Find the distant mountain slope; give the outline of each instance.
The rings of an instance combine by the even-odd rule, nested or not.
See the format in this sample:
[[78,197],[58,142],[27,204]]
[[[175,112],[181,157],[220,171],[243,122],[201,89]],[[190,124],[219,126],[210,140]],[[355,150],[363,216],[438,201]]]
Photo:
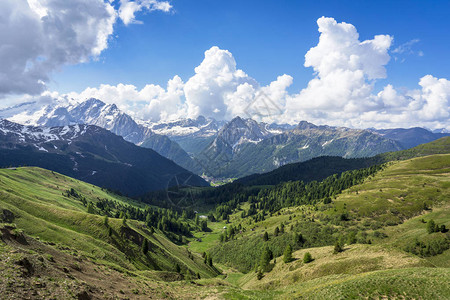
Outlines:
[[218,121],[212,118],[207,118],[200,116],[195,119],[191,119],[189,118],[166,122],[150,123],[152,122],[144,122],[143,124],[149,127],[154,132],[161,135],[166,135],[172,140],[178,143],[185,151],[191,155],[195,155],[199,153],[208,146],[217,134],[217,133],[224,124],[224,121]]
[[[347,158],[369,157],[384,152],[402,150],[401,144],[366,130],[359,130],[339,127],[319,126],[303,121],[295,129],[276,134],[267,133],[266,138],[258,140],[258,135],[251,135],[247,140],[236,137],[231,141],[238,140],[239,142],[230,146],[226,137],[233,136],[225,127],[207,150],[197,157],[205,166],[206,170],[216,177],[240,177],[256,173],[267,172],[289,163],[305,161],[318,156],[339,156]],[[232,132],[236,132],[235,127],[230,126]]]
[[120,191],[125,194],[134,196],[146,193],[151,190],[165,189],[170,182],[174,184],[173,177],[177,176],[180,182],[185,182],[190,185],[206,186],[207,184],[204,180],[179,166],[152,150],[137,146],[102,128],[90,125],[76,125],[60,127],[42,127],[24,126],[4,120],[0,120],[0,166],[8,166],[29,165],[42,167],[104,187]]
[[140,146],[143,147],[152,149],[158,153],[172,160],[184,168],[196,174],[202,174],[202,169],[201,165],[196,162],[175,142],[171,140],[166,136],[157,134],[153,134],[145,139]]
[[319,181],[333,174],[338,174],[345,171],[363,168],[371,166],[372,164],[370,160],[365,158],[360,158],[348,159],[340,157],[322,156],[303,162],[285,165],[267,173],[250,175],[234,181],[248,186],[257,185],[275,185],[283,182],[300,180],[307,182],[315,180]]
[[[95,125],[106,129],[117,135],[122,136],[125,140],[136,144],[140,144],[147,140],[145,147],[150,148],[162,155],[174,161],[185,168],[196,173],[200,174],[201,170],[188,154],[175,142],[161,135],[155,133],[147,127],[136,123],[132,117],[122,111],[114,104],[107,104],[100,100],[92,98],[76,105],[63,106],[58,104],[48,105],[28,116],[25,114],[20,114],[20,109],[28,109],[33,110],[29,107],[34,103],[26,103],[21,106],[13,107],[8,110],[0,111],[0,115],[5,114],[13,120],[17,119],[23,121],[27,124],[50,127],[82,124]],[[160,146],[159,142],[163,143]]]
[[402,160],[429,155],[438,154],[446,154],[450,153],[450,137],[445,137],[429,143],[420,145],[410,149],[393,152],[383,153],[372,157],[364,158],[348,159],[340,157],[331,157],[327,156],[314,158],[310,160],[303,162],[288,164],[278,168],[270,172],[259,174],[254,174],[238,179],[235,182],[250,186],[253,185],[274,185],[282,182],[302,180],[306,182],[314,180],[322,180],[328,176],[350,170],[365,168],[373,165],[395,160]]
[[434,133],[426,129],[418,127],[406,129],[401,128],[391,129],[376,129],[372,131],[381,135],[386,138],[397,141],[401,144],[404,149],[408,149],[417,146],[421,144],[427,143],[446,136],[450,136],[450,133]]

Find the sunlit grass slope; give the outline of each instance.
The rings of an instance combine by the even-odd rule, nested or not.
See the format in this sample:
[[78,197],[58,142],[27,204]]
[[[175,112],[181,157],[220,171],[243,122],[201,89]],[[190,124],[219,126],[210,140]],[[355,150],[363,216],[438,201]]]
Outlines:
[[[116,195],[93,185],[64,176],[54,172],[38,168],[31,168],[25,167],[14,169],[0,169],[0,210],[5,209],[12,212],[15,216],[14,221],[18,229],[23,230],[26,234],[52,244],[65,251],[119,268],[135,271],[155,270],[160,271],[175,271],[177,263],[183,272],[188,270],[194,274],[198,273],[203,277],[210,277],[215,275],[216,271],[205,264],[202,257],[198,255],[193,255],[184,248],[174,244],[158,230],[152,235],[142,222],[128,220],[125,227],[120,219],[109,218],[108,225],[104,225],[104,217],[87,213],[87,209],[78,198],[67,196],[66,191],[72,189],[84,197],[87,202],[95,203],[101,198],[141,207],[142,205],[130,199]],[[141,245],[145,237],[149,241],[150,247],[148,254],[142,254]]]

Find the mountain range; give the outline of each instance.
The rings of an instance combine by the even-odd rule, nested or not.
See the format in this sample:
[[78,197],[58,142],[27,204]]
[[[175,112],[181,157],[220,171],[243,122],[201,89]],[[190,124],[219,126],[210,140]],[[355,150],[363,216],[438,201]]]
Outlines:
[[385,152],[406,149],[450,135],[443,132],[432,132],[424,128],[396,129],[354,129],[321,125],[319,126],[303,121],[296,125],[259,123],[253,120],[237,117],[227,122],[201,116],[194,119],[183,119],[172,121],[151,122],[136,120],[122,111],[114,104],[107,104],[97,99],[91,98],[81,103],[73,104],[51,104],[41,107],[31,102],[0,110],[0,116],[18,123],[39,126],[62,126],[80,124],[96,125],[121,136],[126,140],[140,146],[152,149],[161,155],[172,160],[182,167],[198,175],[203,174],[210,178],[232,178],[245,176],[255,173],[268,172],[286,164],[305,161],[318,156],[339,156],[349,158],[366,157]]
[[147,148],[137,146],[129,142],[107,130],[94,125],[73,125],[53,127],[44,127],[26,126],[1,119],[0,124],[0,167],[27,165],[37,166],[61,173],[96,185],[118,191],[131,196],[141,195],[151,190],[159,190],[175,184],[206,186],[206,182],[198,176],[184,169],[172,161]]
[[122,111],[114,104],[107,104],[97,99],[91,98],[81,103],[73,105],[65,105],[57,104],[47,105],[42,108],[33,108],[37,104],[31,102],[0,111],[0,117],[8,117],[9,120],[23,124],[48,127],[81,124],[95,125],[108,130],[117,135],[122,136],[125,140],[154,150],[160,154],[172,160],[181,166],[196,173],[201,174],[199,167],[194,162],[190,156],[175,142],[170,139],[166,136],[155,133],[148,127],[136,123],[132,117]]

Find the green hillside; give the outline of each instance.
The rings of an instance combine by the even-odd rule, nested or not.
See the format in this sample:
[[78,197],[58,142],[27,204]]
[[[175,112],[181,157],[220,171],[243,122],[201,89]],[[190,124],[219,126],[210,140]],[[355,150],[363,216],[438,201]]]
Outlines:
[[[448,298],[450,287],[443,283],[449,280],[450,235],[447,230],[428,233],[427,225],[431,219],[440,227],[450,228],[450,154],[441,154],[415,158],[410,160],[390,162],[384,169],[365,179],[363,183],[351,187],[335,197],[331,203],[316,202],[308,205],[286,207],[275,213],[266,215],[264,221],[240,216],[250,205],[244,203],[231,215],[227,230],[222,229],[222,235],[227,231],[228,241],[220,243],[220,239],[206,240],[210,246],[208,250],[216,261],[247,274],[230,272],[229,279],[243,288],[280,291],[288,298],[291,292],[297,297],[320,299],[343,299],[356,297],[353,290],[359,284],[366,284],[367,289],[356,290],[366,297],[379,290],[380,296],[396,297],[409,290],[408,298],[443,299]],[[260,266],[260,258],[266,246],[270,249],[275,259],[270,262],[268,269],[259,281],[256,271]],[[283,262],[283,252],[288,244],[298,251],[293,253],[294,261],[287,264]],[[303,264],[302,259],[305,252],[310,252],[315,260],[309,264]],[[443,284],[442,290],[429,292],[428,286]],[[333,247],[338,242],[344,251],[333,255]],[[391,293],[386,289],[390,282],[396,282]],[[237,234],[230,234],[229,228],[239,228]],[[428,278],[422,274],[430,274],[442,279]],[[264,232],[268,232],[268,240],[264,239]],[[197,243],[191,243],[194,250]],[[309,292],[298,292],[305,289]]]
[[[169,210],[147,206],[134,200],[120,196],[86,183],[49,171],[37,168],[0,169],[0,212],[1,222],[0,263],[0,286],[11,299],[16,295],[33,298],[31,291],[45,298],[77,298],[84,292],[95,298],[110,297],[135,299],[162,298],[196,299],[201,298],[230,299],[350,299],[354,298],[445,299],[450,298],[450,232],[450,154],[437,154],[405,160],[392,161],[381,167],[351,172],[316,183],[304,186],[294,182],[269,187],[261,194],[257,188],[248,198],[242,197],[235,203],[220,202],[212,211],[205,207],[201,214],[208,216],[207,231],[198,226],[203,218],[195,218]],[[207,189],[213,197],[226,197],[243,191],[232,186],[214,196],[219,189]],[[321,194],[321,189],[335,186],[350,187]],[[292,259],[285,260],[287,245],[293,249]],[[305,262],[304,257],[307,252],[312,256],[312,262]],[[148,253],[143,252],[145,238],[148,242]],[[294,201],[285,201],[291,197],[296,198],[296,193],[302,197]],[[154,220],[142,218],[142,214],[154,216]],[[181,233],[182,228],[188,228],[188,232]],[[105,224],[105,213],[110,216]],[[109,279],[118,283],[110,285]]]
[[[70,178],[57,173],[37,168],[0,169],[0,208],[13,216],[10,221],[14,223],[17,228],[26,234],[75,254],[80,257],[85,257],[99,263],[111,265],[131,271],[147,270],[164,271],[176,271],[177,263],[185,272],[198,273],[203,277],[215,276],[218,272],[203,263],[202,257],[188,253],[184,248],[176,245],[166,237],[171,233],[158,230],[152,234],[149,227],[143,222],[135,220],[126,220],[115,218],[110,216],[105,225],[105,217],[97,214],[104,212],[95,205],[99,202],[116,203],[119,210],[126,206],[143,211],[144,206],[130,199],[116,195],[87,183]],[[146,238],[149,244],[149,250],[147,254],[142,254],[142,245]],[[111,209],[109,213],[113,215],[119,212]]]

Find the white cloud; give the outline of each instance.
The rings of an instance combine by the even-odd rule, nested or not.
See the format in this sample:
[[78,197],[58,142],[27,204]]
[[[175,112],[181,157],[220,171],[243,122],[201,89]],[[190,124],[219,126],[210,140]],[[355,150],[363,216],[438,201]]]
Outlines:
[[[394,49],[393,48],[392,53],[399,54],[405,53],[407,54],[411,54],[416,53],[412,50],[412,46],[420,42],[420,39],[413,39],[400,45]],[[422,56],[424,52],[420,51],[418,53],[419,56]]]
[[[195,75],[190,78],[184,86],[184,90],[189,117],[196,117],[200,115],[211,116],[219,119],[223,119],[230,116],[229,108],[226,103],[227,96],[236,92],[239,85],[245,85],[253,87],[253,89],[257,87],[257,82],[241,70],[236,68],[236,63],[232,55],[229,51],[220,49],[215,46],[205,52],[205,57],[201,64],[195,68]],[[237,107],[231,107],[231,111],[238,109]],[[227,99],[228,103],[233,103],[233,100]]]
[[[3,0],[0,3],[0,66],[0,97],[16,94],[28,94],[35,95],[44,91],[49,80],[49,74],[67,64],[76,64],[86,62],[93,58],[97,58],[108,46],[108,40],[113,33],[118,14],[110,0]],[[168,2],[152,0],[142,0],[138,1],[122,1],[119,11],[124,4],[139,7],[131,13],[119,14],[130,22],[134,20],[134,12],[144,10],[151,11],[155,10],[170,11],[171,7]]]
[[316,77],[309,82],[307,87],[298,94],[288,97],[286,104],[287,121],[293,122],[304,116],[310,115],[325,118],[328,112],[333,116],[333,112],[346,113],[359,113],[370,110],[380,109],[382,105],[380,99],[372,94],[374,79],[387,77],[385,66],[390,59],[388,51],[393,38],[387,35],[377,35],[372,40],[360,41],[358,33],[353,25],[346,23],[338,23],[332,18],[320,17],[317,22],[320,36],[318,45],[310,49],[305,56],[305,67],[312,67],[316,73]]
[[427,121],[432,121],[434,120],[439,121],[448,122],[450,118],[450,81],[444,78],[439,79],[430,75],[426,75],[420,79],[419,84],[422,88],[419,98],[423,99],[424,103],[423,107],[418,112],[419,119]]
[[[195,70],[195,74],[184,82],[178,75],[168,81],[167,87],[151,84],[139,89],[133,85],[119,84],[115,86],[103,85],[96,88],[88,88],[80,93],[71,93],[63,96],[81,101],[91,97],[98,98],[109,103],[116,103],[121,109],[142,120],[157,121],[187,117],[196,117],[200,115],[228,120],[235,116],[253,117],[259,121],[296,123],[302,120],[310,121],[315,123],[359,128],[376,127],[380,128],[424,126],[431,128],[445,128],[450,129],[449,116],[450,81],[444,78],[436,78],[431,75],[421,77],[417,90],[399,90],[389,83],[379,91],[375,91],[374,87],[377,80],[387,77],[385,66],[390,60],[389,52],[393,39],[388,35],[377,35],[372,39],[360,41],[358,32],[353,25],[322,17],[317,22],[320,35],[318,44],[306,53],[304,66],[314,69],[314,76],[305,88],[295,94],[290,94],[286,91],[293,81],[292,77],[285,74],[265,86],[261,86],[257,81],[238,68],[232,53],[214,46],[207,50],[203,60]],[[44,10],[36,8],[43,15]],[[144,2],[136,2],[139,6]]]
[[166,89],[158,85],[148,84],[140,90],[135,86],[130,84],[119,84],[115,86],[104,84],[97,88],[88,88],[80,93],[71,93],[62,96],[79,101],[83,101],[90,98],[96,98],[108,103],[115,104],[124,111],[139,119],[155,121],[179,118],[185,115],[185,109],[182,101],[184,84],[179,76],[175,76],[173,79],[169,80]]
[[[362,128],[373,127],[401,127],[424,126],[432,128],[444,127],[449,128],[449,101],[450,93],[448,80],[443,78],[439,79],[429,75],[422,77],[419,83],[421,89],[399,92],[390,84],[386,85],[378,94],[374,94],[374,83],[378,79],[387,77],[385,66],[390,58],[388,51],[393,41],[392,37],[385,35],[377,35],[372,40],[359,41],[359,35],[354,26],[343,22],[338,24],[334,19],[321,17],[317,22],[319,27],[320,36],[318,45],[310,49],[305,56],[305,66],[313,68],[316,75],[298,95],[287,96],[284,116],[286,121],[293,123],[303,119],[321,124],[327,124]],[[393,53],[405,53],[419,40],[413,40],[394,49]]]
[[169,2],[165,1],[147,0],[139,0],[135,1],[125,0],[120,0],[120,6],[118,11],[120,19],[122,20],[125,25],[133,23],[141,24],[142,22],[135,19],[135,14],[143,10],[152,11],[159,10],[165,12],[170,12],[173,6]]
[[[201,115],[212,117],[220,120],[229,119],[237,115],[246,116],[246,108],[256,100],[262,93],[278,104],[282,103],[284,107],[284,99],[287,95],[286,88],[292,84],[292,77],[287,75],[280,76],[267,86],[260,87],[258,83],[244,72],[236,68],[236,63],[231,53],[214,46],[205,52],[205,57],[199,66],[195,68],[195,74],[184,83],[180,77],[176,76],[169,81],[166,89],[158,85],[149,84],[140,90],[136,86],[120,84],[116,86],[102,85],[97,88],[88,88],[80,93],[69,93],[67,97],[82,101],[92,97],[97,98],[109,103],[115,103],[123,110],[140,119],[148,121],[156,121],[186,117],[194,118]],[[254,117],[264,121],[264,116],[253,115]]]

